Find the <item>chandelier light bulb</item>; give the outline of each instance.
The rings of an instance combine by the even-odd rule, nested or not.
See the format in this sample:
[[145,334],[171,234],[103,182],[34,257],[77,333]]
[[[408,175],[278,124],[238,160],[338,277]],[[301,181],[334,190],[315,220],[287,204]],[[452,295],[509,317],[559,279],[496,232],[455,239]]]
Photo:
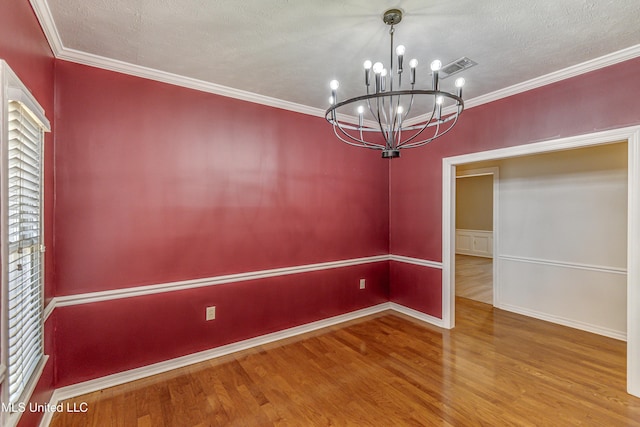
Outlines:
[[[449,132],[456,124],[464,109],[464,102],[462,96],[464,79],[460,78],[456,81],[453,90],[439,90],[439,72],[443,66],[441,60],[435,60],[429,64],[431,70],[427,78],[432,80],[432,87],[426,88],[416,87],[418,60],[412,57],[408,63],[409,69],[402,69],[406,50],[404,45],[394,43],[395,26],[402,20],[403,10],[393,7],[384,12],[382,21],[389,27],[390,46],[387,67],[382,62],[374,62],[368,59],[361,62],[364,73],[364,94],[342,99],[337,92],[339,85],[337,80],[330,81],[331,93],[330,104],[325,113],[325,118],[333,128],[336,137],[347,144],[358,147],[382,151],[382,158],[392,159],[400,156],[400,150],[421,147]],[[452,107],[444,109],[445,105]]]

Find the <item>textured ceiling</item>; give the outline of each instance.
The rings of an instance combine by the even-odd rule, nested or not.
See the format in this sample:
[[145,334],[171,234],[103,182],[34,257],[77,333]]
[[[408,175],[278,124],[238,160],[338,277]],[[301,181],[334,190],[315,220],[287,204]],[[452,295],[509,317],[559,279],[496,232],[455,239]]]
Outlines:
[[[393,6],[404,10],[404,20],[396,27],[396,44],[405,44],[407,59],[414,57],[419,60],[418,79],[420,88],[430,88],[429,63],[437,57],[445,64],[466,55],[480,64],[460,74],[466,78],[465,99],[476,97],[626,48],[640,44],[640,0],[399,0],[395,2],[372,0],[47,0],[51,15],[64,48],[100,56],[317,108],[327,108],[329,92],[328,81],[338,78],[343,96],[356,96],[364,90],[362,64],[365,59],[380,60],[388,64],[389,48],[388,28],[381,20],[382,13]],[[453,85],[449,78],[442,85]]]

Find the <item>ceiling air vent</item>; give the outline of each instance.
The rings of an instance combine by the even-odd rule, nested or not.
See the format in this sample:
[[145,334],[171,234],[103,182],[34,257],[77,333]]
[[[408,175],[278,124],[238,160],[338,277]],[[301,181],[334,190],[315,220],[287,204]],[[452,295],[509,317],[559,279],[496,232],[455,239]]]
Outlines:
[[478,64],[476,62],[466,57],[463,57],[442,67],[440,71],[440,78],[443,79],[462,71]]

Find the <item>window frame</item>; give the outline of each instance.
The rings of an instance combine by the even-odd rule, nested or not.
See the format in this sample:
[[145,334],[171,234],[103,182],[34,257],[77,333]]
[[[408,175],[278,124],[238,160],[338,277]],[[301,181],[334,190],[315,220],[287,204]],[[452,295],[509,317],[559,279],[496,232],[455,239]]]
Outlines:
[[[28,89],[20,80],[4,60],[0,59],[0,204],[2,208],[0,242],[0,275],[1,287],[0,328],[1,333],[0,346],[0,404],[2,405],[0,413],[0,425],[16,425],[23,411],[28,410],[28,402],[33,392],[48,358],[44,353],[44,275],[45,271],[44,248],[44,166],[45,132],[50,132],[50,124],[41,107]],[[9,247],[8,213],[9,201],[9,176],[8,167],[9,144],[8,125],[9,101],[15,101],[21,105],[40,127],[41,137],[40,157],[39,220],[39,255],[40,271],[39,284],[38,331],[41,349],[38,362],[14,404],[10,405],[9,380],[9,304],[8,296],[9,278],[9,257],[11,253]]]

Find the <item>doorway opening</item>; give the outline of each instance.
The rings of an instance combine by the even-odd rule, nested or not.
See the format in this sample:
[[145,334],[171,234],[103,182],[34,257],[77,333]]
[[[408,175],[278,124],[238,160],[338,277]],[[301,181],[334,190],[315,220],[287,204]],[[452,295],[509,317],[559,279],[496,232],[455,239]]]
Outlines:
[[476,169],[465,169],[457,168],[456,181],[455,245],[455,295],[491,305],[495,305],[494,297],[495,291],[494,271],[495,267],[493,256],[495,252],[494,243],[497,239],[495,235],[498,229],[497,224],[497,190],[499,169],[495,167]]
[[451,328],[455,327],[455,202],[456,170],[457,166],[478,162],[499,160],[537,154],[548,153],[627,141],[628,151],[627,223],[627,236],[626,309],[627,367],[627,392],[640,398],[640,265],[637,261],[640,257],[640,126],[624,128],[564,138],[457,156],[443,159],[443,217],[442,242],[443,246],[442,299],[442,323],[444,327]]

